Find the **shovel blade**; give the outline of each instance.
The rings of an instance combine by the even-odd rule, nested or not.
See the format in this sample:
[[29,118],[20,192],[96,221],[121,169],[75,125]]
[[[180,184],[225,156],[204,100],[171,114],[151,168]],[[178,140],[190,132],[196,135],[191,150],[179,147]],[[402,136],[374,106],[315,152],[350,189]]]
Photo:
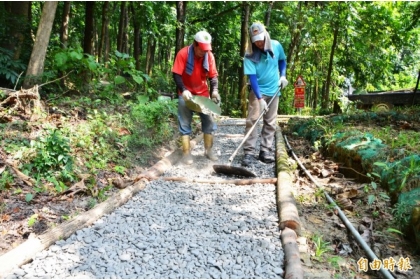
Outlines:
[[217,105],[209,98],[208,98],[201,96],[193,95],[192,99],[185,102],[187,107],[191,110],[205,114],[210,115],[208,114],[213,113],[217,115],[221,115],[221,108]]
[[228,165],[213,165],[213,168],[216,173],[218,173],[228,175],[235,175],[245,177],[257,177],[254,173],[244,168],[240,167],[236,167]]

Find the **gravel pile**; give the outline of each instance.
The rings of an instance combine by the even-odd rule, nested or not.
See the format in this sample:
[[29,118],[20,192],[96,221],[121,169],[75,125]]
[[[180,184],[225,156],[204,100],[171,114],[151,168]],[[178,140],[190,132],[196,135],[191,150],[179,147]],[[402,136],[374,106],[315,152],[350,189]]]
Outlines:
[[[281,278],[284,274],[284,255],[281,244],[275,198],[275,186],[271,184],[258,184],[241,186],[226,184],[209,184],[166,181],[160,179],[149,183],[145,189],[111,214],[105,215],[90,227],[78,231],[66,240],[59,241],[36,256],[33,261],[14,271],[8,278],[150,278],[158,279],[167,278],[175,279],[188,278]],[[195,163],[188,167],[178,164],[162,176],[215,179],[236,179],[231,175],[216,174],[211,167],[215,164],[228,164],[228,159],[243,139],[244,126],[228,126],[239,121],[221,119],[215,139],[214,148],[219,157],[218,162],[211,162],[203,156],[203,141],[197,144],[192,153]],[[274,178],[274,164],[265,164],[255,160],[254,165],[248,169],[262,178]],[[231,165],[239,166],[243,153],[241,149]]]

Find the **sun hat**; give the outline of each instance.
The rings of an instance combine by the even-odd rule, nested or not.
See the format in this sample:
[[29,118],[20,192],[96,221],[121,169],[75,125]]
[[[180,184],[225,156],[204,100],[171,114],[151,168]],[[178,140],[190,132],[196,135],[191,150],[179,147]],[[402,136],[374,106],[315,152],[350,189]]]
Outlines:
[[266,30],[263,24],[259,23],[255,23],[253,24],[252,24],[249,30],[249,32],[251,39],[252,43],[255,43],[253,42],[264,40],[265,36]]
[[195,34],[194,39],[197,43],[198,41],[199,46],[202,50],[207,51],[212,50],[211,43],[212,36],[207,32],[205,31],[200,31]]

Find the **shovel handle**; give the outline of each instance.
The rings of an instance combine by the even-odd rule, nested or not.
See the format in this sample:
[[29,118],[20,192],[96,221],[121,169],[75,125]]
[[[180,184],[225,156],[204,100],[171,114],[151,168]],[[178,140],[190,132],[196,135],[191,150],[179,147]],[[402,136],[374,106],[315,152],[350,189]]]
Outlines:
[[[248,132],[240,144],[228,160],[229,162],[230,163],[231,163],[238,152],[239,150],[243,145],[255,128],[260,120],[263,116],[265,113],[265,109],[260,115]],[[273,96],[267,106],[267,108],[268,108],[277,95],[280,90],[280,86],[279,88]]]

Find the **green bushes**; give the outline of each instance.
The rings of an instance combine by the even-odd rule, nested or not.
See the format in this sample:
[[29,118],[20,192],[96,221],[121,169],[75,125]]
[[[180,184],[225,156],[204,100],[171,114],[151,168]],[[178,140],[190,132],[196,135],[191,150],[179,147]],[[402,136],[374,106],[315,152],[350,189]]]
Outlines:
[[[176,127],[177,119],[177,100],[173,100],[169,101],[164,101],[142,102],[133,106],[129,114],[129,118],[127,118],[127,124],[132,134],[128,136],[128,145],[130,149],[146,149],[148,150],[171,140],[175,133],[174,127]],[[146,156],[147,152],[148,151],[144,151]]]
[[23,169],[27,174],[36,174],[36,178],[38,182],[43,179],[44,179],[52,183],[57,191],[61,192],[67,189],[65,182],[70,182],[74,180],[75,176],[73,168],[73,158],[70,154],[71,150],[69,143],[69,139],[61,134],[60,130],[51,130],[46,136],[40,137],[36,140],[31,142],[30,148],[33,152],[34,156],[30,157],[28,163],[24,164]]

